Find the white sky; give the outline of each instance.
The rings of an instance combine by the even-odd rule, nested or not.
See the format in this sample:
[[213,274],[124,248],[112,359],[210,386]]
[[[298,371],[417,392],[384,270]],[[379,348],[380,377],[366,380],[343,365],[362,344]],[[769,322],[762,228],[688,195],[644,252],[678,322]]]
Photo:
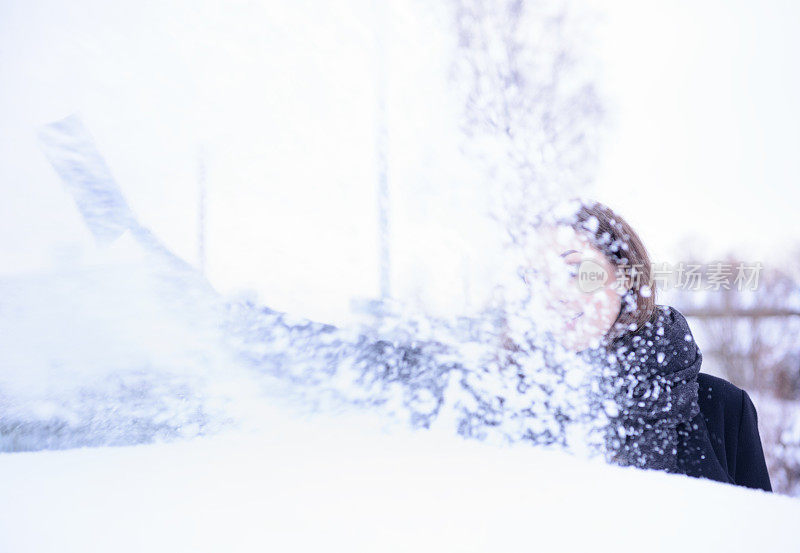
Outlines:
[[670,1],[639,0],[610,2],[600,44],[605,79],[601,82],[609,109],[611,129],[605,141],[598,183],[598,196],[619,210],[637,228],[654,256],[662,260],[680,260],[681,250],[675,246],[685,236],[692,236],[692,245],[706,244],[710,256],[733,247],[742,250],[752,261],[770,257],[789,241],[800,242],[800,223],[797,215],[800,191],[800,3],[789,1],[693,0]]
[[[180,255],[195,261],[196,171],[198,147],[209,151],[209,277],[220,289],[255,288],[270,306],[332,320],[346,312],[350,297],[377,294],[374,176],[374,5],[368,0],[352,0],[350,10],[311,0],[252,2],[82,2],[3,0],[0,5],[0,274],[53,268],[54,264],[91,260],[94,246],[70,199],[35,143],[36,127],[78,111],[82,115],[138,217]],[[753,260],[773,255],[786,242],[800,239],[795,209],[800,202],[800,79],[798,72],[800,5],[791,1],[604,1],[605,20],[598,36],[597,53],[610,120],[601,155],[596,196],[621,212],[639,230],[656,260],[680,260],[679,242],[689,236],[693,245],[707,244],[711,253],[736,246]],[[460,274],[465,266],[481,274],[479,255],[489,247],[480,223],[466,216],[454,222],[452,215],[482,202],[470,163],[459,156],[455,132],[459,107],[450,103],[445,83],[448,36],[424,2],[392,2],[388,14],[396,23],[389,37],[390,119],[395,291],[402,297],[418,296],[445,309],[459,308],[468,296]],[[443,231],[434,225],[447,213],[450,229]]]

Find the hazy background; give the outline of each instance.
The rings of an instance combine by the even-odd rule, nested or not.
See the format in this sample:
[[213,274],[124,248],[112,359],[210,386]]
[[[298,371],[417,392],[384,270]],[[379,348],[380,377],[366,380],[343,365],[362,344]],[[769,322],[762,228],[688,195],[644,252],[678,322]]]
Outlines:
[[[488,192],[471,160],[460,152],[459,109],[449,77],[454,43],[445,3],[433,8],[414,1],[379,4],[358,0],[339,6],[311,1],[215,4],[210,2],[4,2],[0,11],[0,274],[47,270],[57,264],[90,262],[95,247],[70,198],[39,150],[34,136],[38,126],[76,112],[82,116],[138,217],[181,256],[197,262],[197,165],[205,166],[208,191],[207,264],[210,281],[223,290],[254,288],[268,304],[327,320],[347,320],[350,297],[378,294],[375,151],[378,67],[385,67],[390,188],[393,291],[398,297],[450,313],[478,306],[493,283],[491,225],[482,218]],[[797,233],[794,211],[800,197],[798,38],[800,7],[790,2],[630,2],[603,3],[591,52],[607,114],[595,190],[587,190],[631,219],[658,260],[679,261],[685,241],[712,254],[736,246],[754,260],[776,255]]]

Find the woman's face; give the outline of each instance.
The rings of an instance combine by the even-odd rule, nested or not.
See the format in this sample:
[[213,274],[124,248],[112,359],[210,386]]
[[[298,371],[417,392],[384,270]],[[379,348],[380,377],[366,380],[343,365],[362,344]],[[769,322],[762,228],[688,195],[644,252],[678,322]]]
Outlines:
[[547,313],[545,324],[559,342],[569,350],[579,351],[596,346],[611,328],[620,313],[621,295],[626,290],[617,280],[615,267],[600,250],[593,246],[588,237],[565,225],[544,228],[530,261],[534,281],[528,283],[536,286],[543,298],[543,304]]

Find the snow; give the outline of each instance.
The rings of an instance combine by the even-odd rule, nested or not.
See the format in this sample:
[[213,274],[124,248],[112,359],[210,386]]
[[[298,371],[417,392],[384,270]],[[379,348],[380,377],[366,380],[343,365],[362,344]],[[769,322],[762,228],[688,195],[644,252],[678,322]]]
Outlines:
[[[552,362],[567,369],[554,374],[537,348],[519,353],[519,374],[486,363],[488,345],[467,341],[451,352],[415,340],[449,341],[454,334],[424,317],[387,331],[377,360],[352,329],[337,331],[302,317],[315,313],[341,320],[350,295],[374,293],[372,229],[375,68],[373,4],[356,0],[347,7],[308,10],[310,3],[269,2],[220,11],[213,3],[108,7],[89,1],[91,19],[52,3],[9,10],[4,44],[28,44],[32,55],[9,64],[14,119],[7,134],[19,142],[4,164],[4,190],[7,209],[0,297],[0,552],[346,550],[351,551],[618,550],[634,546],[659,550],[794,550],[799,540],[789,533],[800,507],[797,501],[685,477],[613,467],[530,444],[530,436],[546,436],[566,413],[566,445],[590,444],[597,419],[619,413],[613,401],[590,412],[587,368],[553,354]],[[489,254],[497,245],[480,213],[492,194],[479,175],[486,167],[461,154],[460,101],[445,82],[454,38],[426,5],[393,3],[389,10],[388,87],[396,277],[399,295],[431,307],[440,296],[450,308],[468,304],[493,273],[515,274]],[[72,203],[33,142],[33,128],[82,110],[140,221],[181,257],[192,260],[196,149],[209,152],[211,279],[218,291],[253,285],[286,315],[246,301],[229,303],[196,273],[158,262],[141,246],[143,231],[124,234],[105,250],[97,250]],[[506,162],[507,128],[498,137],[478,132],[472,147],[500,167],[499,184],[520,175]],[[556,144],[528,148],[541,154],[544,173],[563,185]],[[525,343],[530,326],[528,320],[509,321],[512,339]],[[549,106],[535,102],[536,111],[521,102],[514,120],[527,121]],[[523,57],[516,65],[547,70],[550,64]],[[463,440],[454,430],[463,428],[485,442]],[[532,130],[527,139],[538,144],[539,125],[518,125]],[[499,50],[472,59],[479,67]],[[575,149],[570,132],[562,134],[570,152]],[[572,93],[555,97],[558,111]]]
[[[800,513],[797,500],[683,476],[614,467],[517,439],[513,445],[499,437],[546,430],[549,413],[537,411],[531,419],[516,416],[538,392],[534,386],[512,394],[520,382],[469,370],[470,394],[456,377],[445,379],[446,391],[430,386],[425,368],[408,382],[395,378],[358,390],[352,379],[362,358],[348,358],[321,388],[311,378],[292,389],[279,387],[277,375],[302,377],[313,367],[314,353],[299,346],[316,335],[333,348],[341,335],[295,317],[289,327],[254,326],[257,332],[268,331],[275,342],[234,332],[226,341],[217,322],[219,304],[191,279],[138,264],[110,264],[0,281],[3,392],[0,419],[8,427],[0,467],[0,552],[171,551],[407,551],[566,550],[617,551],[629,544],[645,544],[648,551],[737,550],[796,551],[800,540],[791,530]],[[454,433],[460,414],[454,407],[493,396],[508,398],[505,406],[482,414],[499,422],[486,441],[466,440]],[[384,401],[382,409],[331,408],[325,390],[349,393],[354,399]],[[436,392],[448,400],[429,430],[412,431],[402,413],[425,416],[438,408]],[[582,388],[580,366],[573,366],[556,401],[568,409],[578,399],[568,388]],[[460,357],[469,364],[481,360],[485,350],[473,343]],[[270,357],[282,348],[288,363],[272,371]],[[585,442],[580,424],[570,430],[569,443]],[[237,358],[231,344],[253,357]],[[388,340],[389,355],[403,352]],[[447,351],[433,361],[455,360]]]
[[292,420],[276,410],[270,420],[270,428],[257,434],[235,433],[171,444],[8,454],[0,457],[0,550],[12,552],[53,552],[302,551],[621,551],[635,547],[648,551],[796,551],[800,545],[796,529],[800,503],[787,498],[682,476],[608,466],[533,448],[491,448],[478,443],[456,441],[435,433],[389,432],[367,419]]

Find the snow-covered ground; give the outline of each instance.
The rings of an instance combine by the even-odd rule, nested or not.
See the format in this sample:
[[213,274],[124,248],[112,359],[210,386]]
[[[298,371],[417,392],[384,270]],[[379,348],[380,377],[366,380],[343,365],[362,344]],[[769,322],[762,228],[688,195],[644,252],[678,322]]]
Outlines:
[[179,443],[0,455],[0,550],[6,552],[45,552],[312,551],[649,551],[797,551],[800,547],[796,524],[800,516],[800,503],[788,498],[675,475],[615,467],[524,446],[504,449],[448,439],[438,433],[381,432],[379,425],[349,417],[294,422],[276,410],[270,429],[256,434],[234,433]]
[[[307,358],[296,342],[287,342],[283,365],[238,355],[217,324],[220,313],[216,297],[188,276],[130,263],[107,263],[53,274],[2,280],[0,306],[2,399],[0,406],[4,453],[0,457],[0,552],[181,551],[495,551],[499,550],[616,551],[637,547],[650,551],[792,551],[800,549],[800,536],[793,530],[800,514],[800,501],[682,476],[615,467],[520,442],[510,446],[461,439],[446,416],[437,418],[431,429],[411,431],[403,417],[387,417],[385,410],[318,405],[323,393],[307,381],[281,389],[282,367],[295,368]],[[283,347],[278,334],[269,333],[263,351]],[[391,399],[380,387],[360,393]],[[293,393],[306,388],[315,408]],[[351,381],[338,382],[344,392],[357,392]],[[400,391],[417,389],[398,380]]]

